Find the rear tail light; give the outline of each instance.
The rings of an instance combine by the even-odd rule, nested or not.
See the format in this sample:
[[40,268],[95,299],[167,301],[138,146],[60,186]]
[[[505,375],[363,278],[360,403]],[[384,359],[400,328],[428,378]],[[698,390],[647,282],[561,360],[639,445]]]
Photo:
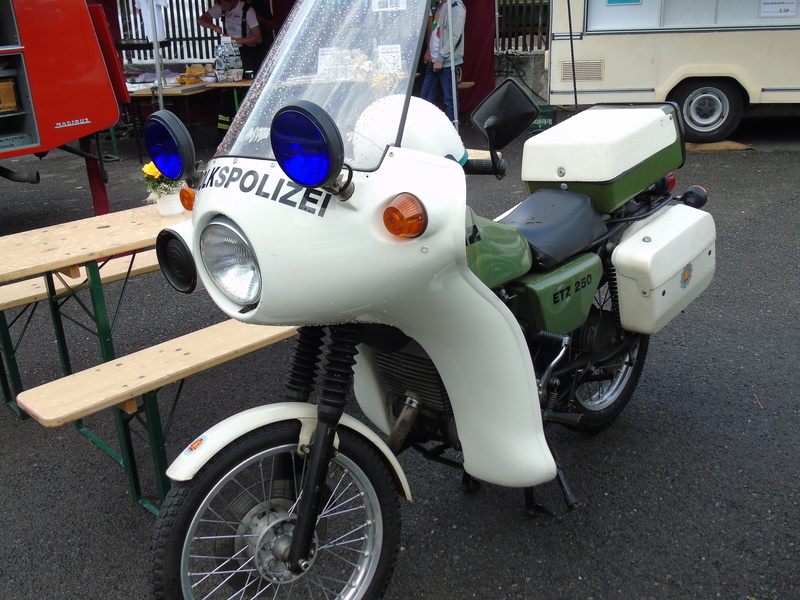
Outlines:
[[671,172],[666,175],[667,185],[667,191],[670,192],[674,189],[677,180],[676,176],[674,172]]

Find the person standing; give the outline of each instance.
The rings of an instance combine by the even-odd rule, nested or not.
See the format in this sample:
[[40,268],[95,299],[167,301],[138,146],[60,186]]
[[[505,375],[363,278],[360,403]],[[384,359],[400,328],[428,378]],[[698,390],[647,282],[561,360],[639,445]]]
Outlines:
[[[262,39],[261,31],[255,10],[242,0],[218,0],[196,20],[199,25],[222,35],[231,37],[239,46],[243,70],[255,73],[260,66],[263,57],[261,53],[260,46]],[[235,98],[233,90],[221,90],[220,112],[218,118],[218,131],[216,143],[220,142],[229,129],[232,120],[236,112]],[[222,24],[216,25],[215,20],[220,20]]]
[[274,40],[274,36],[276,27],[276,22],[272,14],[268,0],[244,0],[246,4],[254,10],[259,24],[262,40],[261,44],[257,46],[258,50],[258,57],[259,65],[263,62]]
[[[466,17],[466,8],[462,0],[439,0],[429,22],[430,26],[428,49],[425,56],[427,66],[425,76],[420,93],[421,98],[433,103],[441,95],[447,116],[454,124],[458,121],[454,108],[454,95],[457,103],[457,87],[461,79],[461,69],[464,53],[464,29]],[[453,70],[455,70],[455,86],[453,86]]]
[[[218,0],[196,20],[199,25],[222,35],[231,37],[239,46],[244,70],[256,71],[260,65],[258,61],[259,52],[258,47],[262,41],[262,35],[257,15],[253,7],[241,0]],[[214,22],[217,20],[222,21],[219,25]]]

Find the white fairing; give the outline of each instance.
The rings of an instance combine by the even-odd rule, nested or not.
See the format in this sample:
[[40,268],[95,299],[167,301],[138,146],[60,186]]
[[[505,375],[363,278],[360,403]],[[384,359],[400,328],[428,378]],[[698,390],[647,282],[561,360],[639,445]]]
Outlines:
[[[350,322],[387,322],[387,309],[410,298],[425,300],[428,281],[441,271],[466,260],[464,246],[465,181],[459,165],[454,161],[404,149],[391,149],[376,173],[354,172],[355,193],[346,203],[319,189],[307,190],[290,181],[273,161],[226,157],[210,161],[207,179],[198,191],[194,219],[193,254],[200,257],[198,232],[213,218],[224,214],[237,224],[252,246],[263,277],[261,298],[254,310],[246,312],[220,293],[199,261],[198,271],[214,301],[230,316],[252,323],[311,325]],[[387,232],[383,223],[383,211],[400,190],[416,195],[426,206],[430,225],[421,237],[411,240],[394,237]]]
[[[465,244],[466,178],[461,165],[467,158],[463,143],[443,112],[411,94],[430,4],[427,0],[392,2],[338,2],[306,0],[296,3],[197,189],[191,233],[185,232],[201,280],[215,303],[230,317],[254,324],[327,326],[345,323],[373,323],[394,326],[418,342],[434,362],[450,397],[467,472],[480,479],[506,486],[532,486],[554,478],[556,469],[543,432],[537,386],[529,352],[519,324],[505,305],[468,269]],[[338,131],[323,125],[316,132],[337,143],[324,143],[337,169],[339,156],[344,160],[343,177],[352,176],[353,194],[344,201],[321,189],[307,189],[289,179],[277,163],[311,171],[328,157],[310,129],[291,136],[285,130],[273,139],[274,117],[286,107],[301,104],[318,116],[323,110]],[[200,449],[178,459],[168,474],[177,479],[189,478],[213,453],[255,425],[284,418],[311,419],[315,407],[267,406],[239,415],[210,430]],[[385,431],[390,429],[385,397],[366,352],[357,358],[355,394],[366,415]],[[384,224],[384,210],[401,193],[415,195],[425,207],[427,227],[414,239],[391,235]],[[340,426],[366,430],[347,416]],[[205,267],[203,249],[216,278]],[[385,446],[365,433],[386,454]]]
[[[506,306],[465,267],[441,274],[428,290],[430,294],[427,302],[398,307],[397,315],[409,325],[401,328],[422,346],[436,365],[451,400],[467,473],[485,481],[509,487],[525,487],[547,482],[555,476],[555,464],[543,435],[539,400],[528,349],[517,322]],[[384,396],[370,354],[360,355],[356,370],[355,393],[364,413],[387,433],[388,425],[382,400]]]
[[[214,301],[232,317],[256,324],[326,325],[347,322],[380,323],[395,326],[419,342],[434,361],[451,398],[467,471],[477,478],[505,486],[531,486],[554,478],[556,468],[543,434],[537,388],[528,349],[516,319],[499,299],[468,270],[464,236],[466,193],[464,172],[456,161],[404,148],[389,148],[377,172],[354,172],[355,194],[345,203],[319,190],[306,190],[290,182],[273,161],[226,157],[213,160],[195,202],[193,254],[200,257],[198,235],[210,220],[223,214],[237,224],[254,250],[263,277],[262,296],[253,309],[244,311],[218,291],[199,260],[198,271]],[[383,223],[383,211],[399,191],[413,193],[424,203],[430,221],[425,233],[414,240],[390,236]],[[357,398],[369,414],[381,413],[383,399],[358,369]]]

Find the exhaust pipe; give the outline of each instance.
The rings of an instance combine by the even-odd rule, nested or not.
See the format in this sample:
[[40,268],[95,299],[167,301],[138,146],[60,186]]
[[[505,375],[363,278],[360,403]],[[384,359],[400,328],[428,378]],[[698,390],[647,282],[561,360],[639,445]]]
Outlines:
[[19,173],[9,169],[0,166],[0,176],[14,182],[37,184],[40,182],[40,175],[38,171],[31,171],[25,174]]

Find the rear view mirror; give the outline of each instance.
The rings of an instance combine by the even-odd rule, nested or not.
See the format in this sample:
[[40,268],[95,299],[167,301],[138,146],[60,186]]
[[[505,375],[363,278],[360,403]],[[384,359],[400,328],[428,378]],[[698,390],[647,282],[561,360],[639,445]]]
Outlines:
[[499,150],[523,133],[539,114],[539,107],[524,88],[514,79],[508,78],[493,90],[472,113],[471,118],[472,122],[486,137],[490,145],[490,149]]

